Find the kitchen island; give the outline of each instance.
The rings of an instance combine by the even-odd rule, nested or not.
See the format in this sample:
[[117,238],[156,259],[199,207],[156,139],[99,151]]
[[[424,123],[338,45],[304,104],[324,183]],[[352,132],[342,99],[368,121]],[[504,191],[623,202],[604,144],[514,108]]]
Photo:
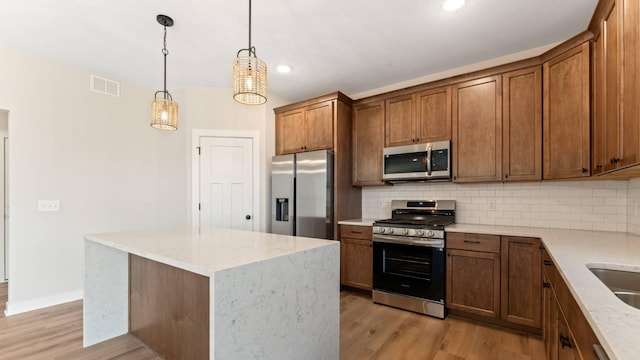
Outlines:
[[130,332],[165,358],[214,359],[339,359],[339,243],[334,241],[214,228],[201,229],[178,229],[85,235],[84,347]]

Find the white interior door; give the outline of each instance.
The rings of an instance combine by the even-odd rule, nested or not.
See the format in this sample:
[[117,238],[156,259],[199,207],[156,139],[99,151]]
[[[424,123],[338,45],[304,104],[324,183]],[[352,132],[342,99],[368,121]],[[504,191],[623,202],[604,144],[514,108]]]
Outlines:
[[199,141],[200,155],[199,159],[200,165],[200,227],[219,227],[250,231],[254,229],[253,169],[253,139],[247,138],[201,136]]

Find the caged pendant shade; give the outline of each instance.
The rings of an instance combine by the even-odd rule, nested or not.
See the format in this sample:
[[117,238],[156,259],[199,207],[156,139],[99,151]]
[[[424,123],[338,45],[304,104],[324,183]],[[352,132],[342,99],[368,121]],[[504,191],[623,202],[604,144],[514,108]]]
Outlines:
[[157,20],[164,28],[164,46],[162,50],[164,57],[164,89],[155,93],[154,100],[152,100],[152,108],[151,121],[150,125],[154,128],[161,130],[177,130],[178,122],[178,105],[172,98],[172,97],[166,88],[166,60],[168,53],[166,46],[167,28],[173,26],[173,20],[169,17],[165,15],[158,15]]
[[[256,57],[255,47],[251,45],[251,0],[249,0],[249,47],[238,51],[237,56],[233,63],[233,80],[234,100],[242,104],[257,105],[265,103],[267,100],[266,94],[267,90],[267,67],[265,62]],[[242,52],[246,52],[246,56],[240,56]]]

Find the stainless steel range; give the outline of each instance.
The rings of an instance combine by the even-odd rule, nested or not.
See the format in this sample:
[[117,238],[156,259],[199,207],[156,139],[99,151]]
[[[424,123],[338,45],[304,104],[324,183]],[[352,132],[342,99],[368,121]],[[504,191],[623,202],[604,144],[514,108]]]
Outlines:
[[393,200],[391,204],[392,218],[375,221],[373,225],[373,301],[379,303],[441,318],[446,317],[445,300],[445,226],[455,222],[455,200],[419,200],[413,201]]

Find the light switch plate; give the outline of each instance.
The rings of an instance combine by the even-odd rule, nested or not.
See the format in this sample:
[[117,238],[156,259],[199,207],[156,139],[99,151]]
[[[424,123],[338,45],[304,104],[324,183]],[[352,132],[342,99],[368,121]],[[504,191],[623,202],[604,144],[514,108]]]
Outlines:
[[492,199],[488,200],[488,210],[493,211],[497,210],[496,209],[496,201],[495,199]]
[[39,200],[38,203],[38,212],[55,211],[59,211],[60,209],[60,201],[58,200]]

